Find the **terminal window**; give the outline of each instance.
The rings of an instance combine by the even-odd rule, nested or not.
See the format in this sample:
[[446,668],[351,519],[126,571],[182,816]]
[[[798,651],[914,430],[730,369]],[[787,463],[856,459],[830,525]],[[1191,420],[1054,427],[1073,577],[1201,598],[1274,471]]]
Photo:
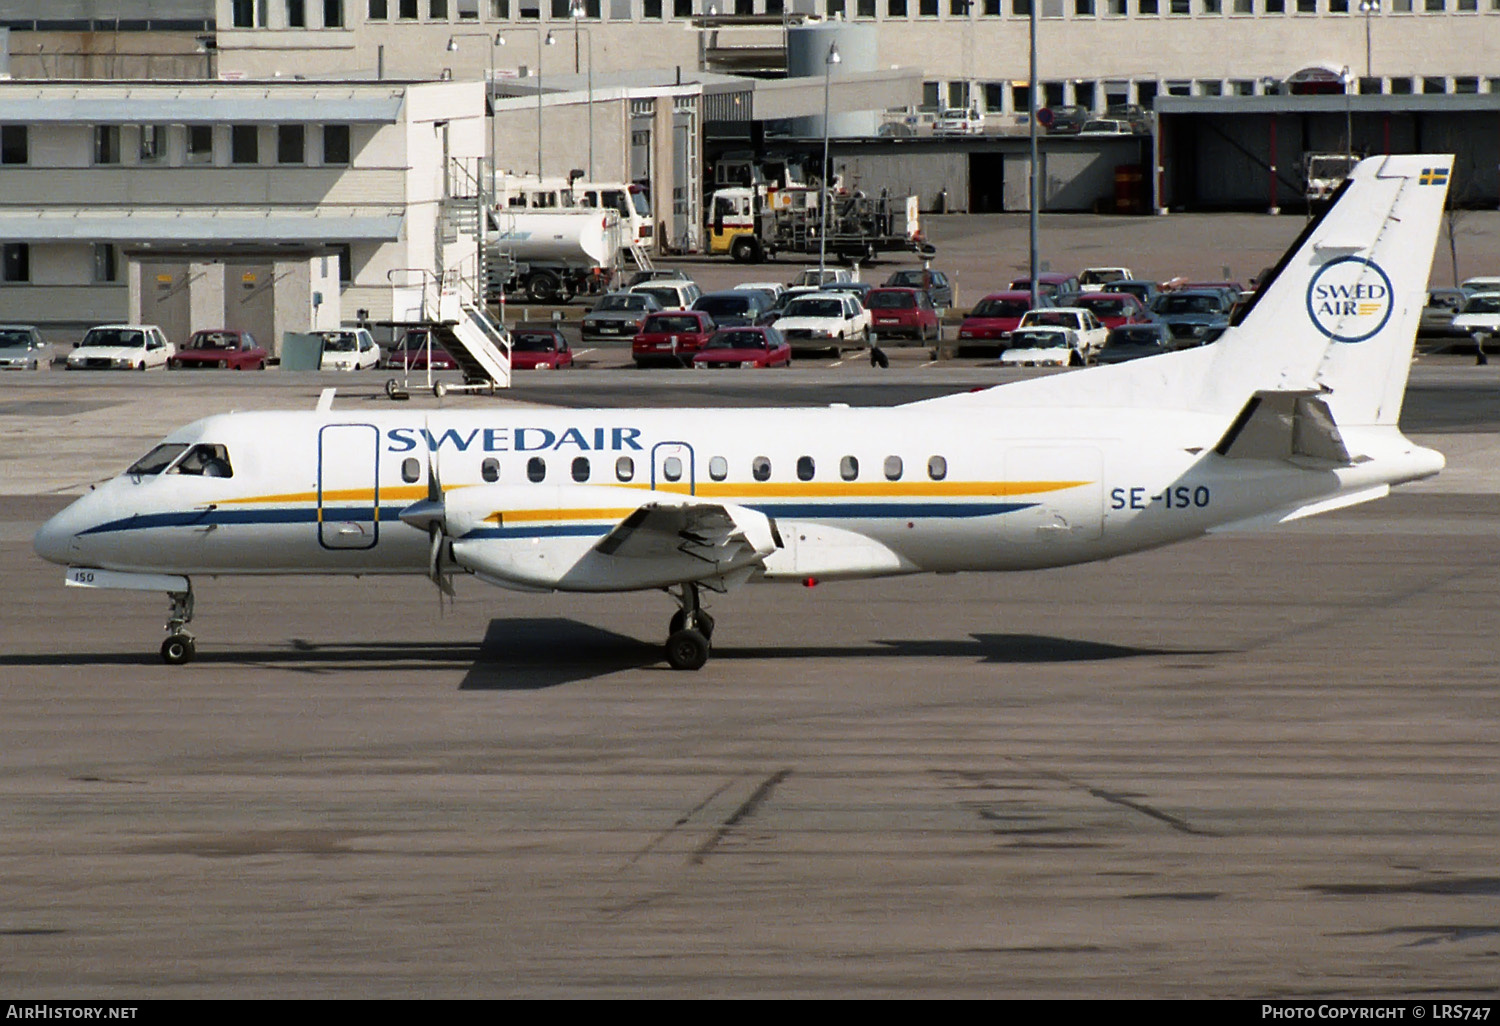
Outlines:
[[0,125],[0,164],[9,165],[24,165],[29,161],[28,144],[28,128],[23,125]]
[[286,14],[287,26],[293,28],[305,28],[307,23],[306,18],[306,0],[286,0]]
[[255,125],[232,125],[231,130],[231,162],[235,164],[255,164],[259,161],[258,146],[259,128]]
[[323,126],[323,164],[328,165],[348,165],[350,161],[350,126],[337,124]]
[[0,247],[0,281],[11,282],[29,282],[29,243],[7,243]]
[[189,164],[210,164],[213,159],[213,127],[209,125],[189,125],[186,130],[186,139],[185,162]]
[[367,20],[374,21],[380,21],[387,20],[389,16],[388,0],[368,0],[367,13]]
[[327,28],[340,28],[344,26],[344,7],[343,0],[323,0],[323,25]]

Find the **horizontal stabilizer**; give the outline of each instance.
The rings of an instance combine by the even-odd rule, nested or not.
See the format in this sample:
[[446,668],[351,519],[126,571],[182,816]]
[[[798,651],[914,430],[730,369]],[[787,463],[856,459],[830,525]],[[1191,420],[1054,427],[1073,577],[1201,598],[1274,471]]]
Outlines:
[[1383,484],[1369,488],[1334,496],[1330,498],[1221,525],[1209,529],[1209,534],[1243,532],[1265,530],[1290,522],[1360,504],[1382,498],[1389,494],[1390,486]]
[[1233,459],[1279,460],[1296,460],[1346,466],[1356,461],[1350,454],[1324,400],[1314,391],[1281,391],[1277,392],[1258,392],[1251,397],[1215,449],[1220,456]]

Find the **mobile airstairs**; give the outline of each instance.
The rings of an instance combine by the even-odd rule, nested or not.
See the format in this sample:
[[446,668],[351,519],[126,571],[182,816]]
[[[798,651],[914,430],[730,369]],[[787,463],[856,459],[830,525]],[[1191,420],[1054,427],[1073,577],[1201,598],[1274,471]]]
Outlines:
[[[437,398],[456,391],[489,391],[511,386],[511,345],[509,333],[486,312],[472,295],[464,295],[464,280],[454,273],[440,277],[423,268],[393,270],[387,274],[392,283],[392,319],[384,323],[395,329],[426,330],[426,386]],[[430,350],[434,341],[447,351],[463,372],[463,384],[433,381]],[[386,391],[391,398],[404,398],[409,392],[408,378],[399,383],[394,378],[387,382]]]

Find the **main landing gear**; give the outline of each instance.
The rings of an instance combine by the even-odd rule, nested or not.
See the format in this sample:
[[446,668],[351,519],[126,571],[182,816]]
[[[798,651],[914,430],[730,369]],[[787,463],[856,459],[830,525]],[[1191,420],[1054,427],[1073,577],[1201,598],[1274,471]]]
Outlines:
[[701,606],[699,585],[692,583],[679,585],[675,596],[681,608],[672,616],[669,626],[669,636],[665,647],[668,660],[672,668],[680,670],[696,670],[702,668],[709,658],[715,621]]
[[170,665],[182,665],[192,660],[196,653],[195,638],[184,628],[192,620],[194,603],[192,591],[168,593],[171,604],[168,623],[164,626],[168,634],[160,649],[163,660]]

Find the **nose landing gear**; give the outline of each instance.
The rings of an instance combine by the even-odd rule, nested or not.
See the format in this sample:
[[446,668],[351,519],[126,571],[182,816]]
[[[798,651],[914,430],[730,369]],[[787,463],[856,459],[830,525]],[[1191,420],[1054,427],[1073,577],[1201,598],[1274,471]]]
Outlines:
[[701,608],[699,586],[693,582],[680,585],[676,596],[680,608],[672,617],[669,624],[669,635],[665,648],[669,664],[677,670],[700,670],[709,658],[715,622],[713,617]]
[[170,665],[182,665],[192,660],[196,653],[195,638],[185,629],[193,615],[193,593],[189,590],[182,592],[169,592],[171,604],[168,623],[164,626],[168,634],[160,649],[163,660]]

